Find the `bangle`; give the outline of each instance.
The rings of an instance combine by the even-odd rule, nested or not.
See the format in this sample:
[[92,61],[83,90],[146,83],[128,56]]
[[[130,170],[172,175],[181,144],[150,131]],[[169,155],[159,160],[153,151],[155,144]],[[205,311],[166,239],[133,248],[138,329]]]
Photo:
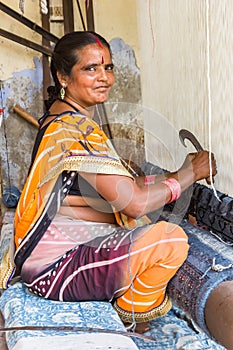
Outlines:
[[176,179],[172,178],[167,178],[167,179],[161,182],[162,183],[169,187],[169,188],[171,192],[171,197],[169,201],[166,203],[168,204],[176,200],[180,197],[181,193],[181,188],[180,184]]
[[150,185],[155,183],[155,179],[156,175],[146,175],[144,179],[144,185]]

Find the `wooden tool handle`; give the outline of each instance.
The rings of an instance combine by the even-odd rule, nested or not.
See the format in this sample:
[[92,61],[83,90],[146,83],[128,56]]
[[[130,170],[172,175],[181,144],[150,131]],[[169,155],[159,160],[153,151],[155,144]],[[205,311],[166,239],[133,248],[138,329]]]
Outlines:
[[28,113],[21,107],[17,104],[13,107],[14,112],[15,112],[21,116],[23,118],[38,128],[39,126],[38,122],[33,116]]
[[[209,177],[207,178],[206,179],[207,184],[209,184],[210,186],[211,182],[211,178]],[[212,177],[212,180],[214,184],[214,177]]]

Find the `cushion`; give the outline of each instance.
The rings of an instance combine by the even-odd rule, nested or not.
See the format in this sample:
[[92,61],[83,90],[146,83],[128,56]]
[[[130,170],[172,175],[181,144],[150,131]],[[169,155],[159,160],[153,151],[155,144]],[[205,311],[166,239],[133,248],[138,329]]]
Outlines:
[[[135,337],[132,333],[130,338],[126,336],[125,329],[117,314],[110,303],[106,302],[80,302],[74,303],[52,301],[37,297],[28,292],[22,282],[18,282],[6,289],[0,299],[0,308],[5,319],[5,327],[40,326],[48,326],[52,328],[45,330],[20,330],[16,332],[6,332],[6,339],[9,350],[57,350],[58,344],[60,350],[108,350],[154,350],[169,349],[198,350],[202,349],[223,350],[225,349],[213,341],[203,332],[197,329],[182,311],[174,306],[167,315],[158,319],[151,321],[150,330],[142,336]],[[64,329],[64,327],[70,327],[70,331]],[[83,332],[77,329],[83,326]],[[99,332],[92,332],[91,329],[94,329]]]
[[8,284],[15,272],[14,255],[15,248],[14,243],[13,220],[14,212],[7,212],[4,217],[3,224],[0,237],[0,289],[6,289],[8,286]]
[[[87,350],[98,349],[105,350],[109,349],[114,350],[137,350],[138,348],[126,331],[124,326],[115,310],[109,302],[62,302],[47,300],[31,294],[28,291],[22,282],[17,282],[4,291],[0,299],[0,308],[5,320],[5,327],[39,326],[44,327],[50,327],[50,329],[28,330],[21,330],[14,332],[6,332],[6,339],[9,350],[39,350],[43,349],[50,350],[57,350],[57,348],[64,350],[73,350],[78,349]],[[69,326],[69,330],[63,328]],[[78,329],[80,326],[82,330]]]

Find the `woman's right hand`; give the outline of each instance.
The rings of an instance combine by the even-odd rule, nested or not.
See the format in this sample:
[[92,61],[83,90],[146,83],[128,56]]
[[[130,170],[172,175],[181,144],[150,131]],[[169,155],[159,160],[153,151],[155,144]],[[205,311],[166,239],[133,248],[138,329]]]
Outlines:
[[[204,150],[199,152],[193,153],[189,153],[186,158],[180,170],[189,168],[193,173],[193,178],[194,182],[203,179],[208,179],[210,175],[210,153]],[[212,152],[211,157],[212,176],[215,176],[217,173],[216,161],[213,153]]]

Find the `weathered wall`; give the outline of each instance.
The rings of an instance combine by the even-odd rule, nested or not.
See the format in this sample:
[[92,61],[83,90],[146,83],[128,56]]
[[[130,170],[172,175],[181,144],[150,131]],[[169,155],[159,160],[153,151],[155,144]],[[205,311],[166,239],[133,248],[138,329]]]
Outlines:
[[[21,189],[26,176],[27,171],[30,160],[30,154],[32,147],[32,140],[35,139],[36,129],[12,111],[15,104],[19,104],[35,117],[38,117],[41,113],[43,108],[42,93],[42,73],[41,54],[12,41],[1,37],[1,52],[0,75],[0,105],[4,112],[0,130],[0,137],[2,169],[2,177],[1,181],[4,188],[10,185],[15,185]],[[1,11],[0,14],[0,21],[3,29],[37,43],[41,43],[41,36],[31,30]],[[40,23],[40,13],[38,1],[32,0],[27,0],[24,15],[36,23]],[[18,1],[10,0],[5,4],[19,12]]]
[[105,104],[110,124],[115,146],[121,156],[134,166],[135,170],[140,166],[145,157],[144,142],[143,116],[141,106],[141,94],[140,71],[137,65],[135,54],[132,48],[119,38],[115,38],[110,41],[110,43],[113,55],[113,61],[115,65],[115,86],[110,94],[108,103]]

